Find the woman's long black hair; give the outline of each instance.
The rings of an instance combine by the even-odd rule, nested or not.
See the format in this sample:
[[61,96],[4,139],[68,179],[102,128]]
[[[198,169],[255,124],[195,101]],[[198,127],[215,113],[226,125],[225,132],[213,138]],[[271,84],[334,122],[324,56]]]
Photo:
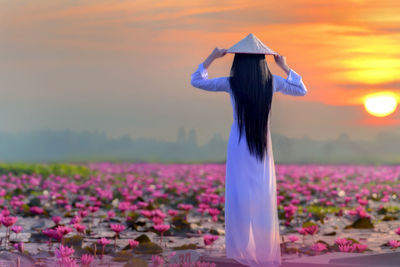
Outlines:
[[230,75],[230,83],[236,105],[236,112],[238,120],[239,134],[239,143],[242,136],[243,126],[245,130],[248,147],[251,154],[256,156],[259,161],[263,161],[264,155],[267,148],[268,117],[271,109],[273,90],[273,82],[272,75],[268,67],[264,54],[244,54],[236,53],[232,65]]

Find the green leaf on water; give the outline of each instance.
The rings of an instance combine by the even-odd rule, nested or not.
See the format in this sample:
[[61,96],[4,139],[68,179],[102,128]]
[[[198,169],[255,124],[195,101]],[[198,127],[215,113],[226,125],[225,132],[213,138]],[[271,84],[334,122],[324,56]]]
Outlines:
[[123,250],[118,252],[117,252],[114,258],[113,257],[113,261],[122,262],[124,262],[129,260],[134,257],[133,256],[133,255],[132,251],[127,250]]
[[196,245],[198,244],[191,243],[189,244],[185,244],[180,246],[172,247],[173,250],[182,250],[191,249],[195,249],[200,248]]
[[190,230],[190,223],[186,220],[180,216],[176,216],[174,217],[173,217],[171,225],[172,224],[175,228],[177,230]]
[[143,234],[141,235],[134,240],[138,241],[140,244],[147,243],[151,243],[151,241],[149,237],[145,234]]
[[399,219],[395,216],[391,215],[385,215],[383,219],[381,220],[384,221],[394,221]]
[[318,226],[319,225],[311,221],[308,221],[302,224],[302,226],[303,228],[316,225]]
[[147,243],[143,243],[139,244],[139,246],[133,249],[133,252],[137,254],[159,254],[163,252],[163,248],[158,245],[152,242],[145,242]]
[[347,226],[343,229],[369,229],[374,228],[374,226],[371,221],[370,218],[360,218],[355,221],[355,222],[350,225]]

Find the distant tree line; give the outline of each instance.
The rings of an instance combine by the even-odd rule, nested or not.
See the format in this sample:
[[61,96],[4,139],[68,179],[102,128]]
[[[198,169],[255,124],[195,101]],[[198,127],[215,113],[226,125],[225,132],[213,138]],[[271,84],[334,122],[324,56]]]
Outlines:
[[[60,131],[48,130],[13,134],[9,133],[0,133],[0,161],[7,162],[63,162],[106,161],[132,161],[165,162],[225,162],[227,146],[227,140],[217,133],[205,145],[198,145],[196,131],[192,128],[187,134],[184,128],[179,128],[176,141],[167,141],[150,138],[138,138],[134,139],[126,135],[119,138],[110,138],[103,132],[77,132],[69,130]],[[275,163],[320,163],[361,164],[400,164],[400,135],[382,132],[372,141],[364,141],[352,140],[344,133],[335,139],[319,141],[306,138],[290,138],[283,135],[271,133]]]

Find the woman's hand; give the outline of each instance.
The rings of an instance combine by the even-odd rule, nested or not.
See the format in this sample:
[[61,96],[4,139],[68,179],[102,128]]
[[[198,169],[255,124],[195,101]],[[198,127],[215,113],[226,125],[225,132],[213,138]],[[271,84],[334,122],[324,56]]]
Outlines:
[[286,74],[289,74],[290,69],[286,62],[286,58],[284,56],[278,55],[274,55],[274,57],[276,64],[286,72]]
[[216,47],[203,63],[204,68],[206,68],[207,69],[214,59],[222,57],[226,55],[227,51],[227,49],[220,48]]
[[227,52],[227,49],[220,48],[216,47],[212,52],[211,54],[215,57],[213,58],[217,58],[225,56]]

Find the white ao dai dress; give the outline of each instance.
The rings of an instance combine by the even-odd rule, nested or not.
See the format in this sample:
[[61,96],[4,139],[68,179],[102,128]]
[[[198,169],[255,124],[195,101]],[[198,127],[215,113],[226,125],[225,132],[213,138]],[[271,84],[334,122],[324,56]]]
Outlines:
[[[235,100],[230,88],[229,77],[221,77],[208,79],[208,73],[201,62],[191,77],[192,86],[208,91],[229,93],[233,112],[233,119],[228,142],[226,162],[225,193],[225,235],[226,257],[233,259],[242,264],[252,267],[258,267],[281,266],[281,258],[279,224],[277,205],[277,197],[275,169],[270,131],[268,126],[268,149],[263,161],[259,162],[249,151],[244,130],[240,141],[238,144],[239,132],[235,107]],[[287,79],[273,74],[273,92],[280,92],[284,94],[295,96],[303,96],[308,92],[300,75],[291,69]]]

